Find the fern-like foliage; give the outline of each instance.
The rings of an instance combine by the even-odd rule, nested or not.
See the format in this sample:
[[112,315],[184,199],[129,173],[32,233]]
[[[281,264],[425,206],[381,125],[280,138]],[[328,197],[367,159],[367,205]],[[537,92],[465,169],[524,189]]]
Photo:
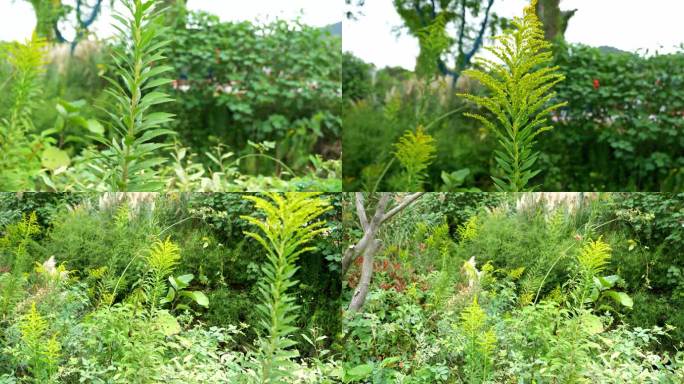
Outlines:
[[600,238],[594,241],[591,241],[584,245],[580,253],[577,257],[579,272],[576,290],[570,294],[575,300],[575,308],[578,309],[582,308],[589,298],[590,292],[594,283],[594,278],[598,276],[604,271],[610,260],[612,250],[609,244],[606,243]]
[[260,339],[260,382],[264,384],[282,383],[284,378],[291,376],[291,359],[297,356],[298,352],[289,348],[297,343],[289,337],[298,329],[293,325],[296,319],[294,314],[299,307],[295,302],[295,296],[287,291],[299,283],[293,278],[297,270],[296,262],[300,254],[316,249],[308,244],[317,236],[326,231],[325,223],[317,219],[331,208],[327,200],[319,197],[317,193],[289,193],[282,195],[270,192],[266,198],[251,196],[244,197],[253,202],[259,213],[242,217],[258,228],[259,232],[245,232],[245,235],[258,241],[265,249],[268,261],[262,268],[263,277],[258,284],[262,302],[257,308],[260,316],[263,333]]
[[472,69],[462,72],[467,76],[476,79],[491,91],[491,96],[486,97],[467,94],[460,95],[489,111],[494,117],[489,118],[479,114],[465,113],[465,115],[478,120],[497,136],[501,149],[495,151],[495,160],[504,173],[503,179],[492,177],[496,186],[499,190],[516,192],[527,190],[528,181],[541,171],[533,167],[540,153],[534,150],[537,135],[553,128],[547,124],[547,119],[551,112],[566,103],[549,104],[556,94],[550,91],[553,86],[565,78],[556,67],[548,66],[552,59],[551,44],[544,40],[544,33],[535,11],[537,0],[533,0],[525,9],[523,18],[517,17],[512,21],[513,29],[495,39],[499,45],[484,48],[500,60],[498,62],[480,57],[475,60],[485,71]]
[[8,61],[13,69],[13,75],[10,109],[0,120],[0,189],[5,191],[24,190],[30,188],[30,178],[40,170],[40,156],[32,147],[27,135],[33,131],[34,127],[32,120],[33,109],[41,94],[41,86],[40,81],[45,71],[46,42],[34,33],[31,39],[24,44],[14,44],[9,48]]
[[463,224],[458,226],[457,231],[459,238],[462,243],[476,238],[478,236],[480,229],[480,225],[479,220],[477,215],[473,215]]
[[0,270],[9,270],[9,273],[0,273],[0,322],[4,321],[9,314],[13,311],[15,306],[23,297],[27,280],[24,272],[27,272],[31,263],[29,252],[29,246],[32,241],[33,237],[41,232],[35,212],[29,214],[24,214],[19,222],[8,225],[4,229],[4,234],[0,239]]
[[162,9],[158,9],[156,0],[121,0],[128,12],[127,17],[118,13],[113,16],[119,23],[112,26],[118,30],[121,43],[112,50],[115,64],[115,78],[104,77],[112,86],[105,91],[114,99],[114,105],[104,110],[110,118],[110,123],[114,134],[111,140],[97,138],[110,149],[104,154],[105,163],[102,169],[97,169],[104,180],[108,180],[112,190],[127,191],[159,191],[165,186],[157,174],[157,168],[167,160],[159,153],[171,145],[156,141],[175,132],[161,127],[174,119],[172,114],[161,112],[150,112],[154,106],[172,101],[168,95],[159,91],[160,87],[172,81],[159,76],[174,69],[169,66],[156,64],[164,59],[163,50],[171,41],[162,37],[164,33]]
[[52,383],[57,372],[58,364],[60,356],[61,347],[55,335],[49,338],[47,334],[49,329],[47,322],[38,311],[34,301],[29,311],[21,320],[19,324],[19,328],[21,336],[22,346],[21,355],[24,360],[35,383]]
[[466,338],[465,353],[466,364],[464,368],[468,383],[483,383],[488,381],[491,375],[492,370],[492,359],[496,341],[496,336],[493,329],[486,325],[487,321],[487,316],[484,311],[479,305],[476,296],[471,305],[465,308],[461,314],[461,320],[460,324]]
[[584,246],[581,252],[578,256],[578,263],[583,273],[587,275],[594,276],[603,272],[610,260],[612,250],[609,244],[605,243],[600,237],[599,240],[591,241]]
[[180,248],[168,238],[163,241],[158,241],[153,244],[146,259],[148,269],[143,288],[147,301],[150,306],[150,312],[154,314],[162,297],[164,297],[167,289],[166,280],[173,272],[180,260]]
[[395,145],[395,156],[404,170],[402,180],[404,184],[401,189],[405,191],[422,191],[425,177],[425,172],[432,162],[435,156],[436,148],[434,139],[431,135],[427,134],[422,126],[419,126],[415,132],[407,131],[399,140]]

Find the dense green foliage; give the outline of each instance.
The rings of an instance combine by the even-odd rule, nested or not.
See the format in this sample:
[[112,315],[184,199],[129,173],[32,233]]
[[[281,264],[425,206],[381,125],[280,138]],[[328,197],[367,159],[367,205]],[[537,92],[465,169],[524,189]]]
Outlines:
[[[177,129],[184,142],[203,152],[220,143],[230,146],[242,155],[257,152],[247,142],[273,142],[276,157],[295,169],[300,169],[308,163],[308,154],[323,153],[329,158],[337,154],[335,138],[341,133],[339,119],[341,83],[340,76],[341,50],[339,38],[331,36],[322,30],[295,22],[278,21],[263,25],[246,22],[234,23],[221,23],[216,16],[203,13],[191,13],[186,28],[175,29],[170,36],[173,43],[169,54],[182,88],[173,95],[179,99],[174,108],[180,119]],[[247,167],[257,167],[257,160],[262,167],[278,166],[263,158],[248,162]]]
[[343,96],[345,100],[360,100],[368,97],[371,92],[371,71],[373,70],[373,66],[364,62],[350,53],[345,52],[342,57],[342,72]]
[[[681,74],[684,67],[683,53],[645,56],[623,52],[614,52],[578,45],[561,45],[556,49],[555,62],[568,79],[557,86],[558,97],[569,103],[561,111],[555,123],[556,129],[548,134],[539,144],[544,154],[540,163],[550,173],[545,180],[545,189],[583,191],[589,190],[608,191],[616,190],[655,191],[678,191],[683,189],[684,143],[681,133],[683,125],[684,95],[681,90],[684,79]],[[571,151],[557,151],[561,147],[579,149]]]
[[477,110],[466,104],[462,99],[455,97],[445,82],[424,84],[415,79],[405,80],[407,76],[404,71],[380,70],[376,77],[384,79],[382,83],[378,82],[372,97],[352,103],[343,113],[344,187],[346,191],[366,190],[372,191],[377,184],[377,191],[408,191],[405,186],[404,170],[395,159],[395,145],[406,132],[415,130],[419,126],[430,127],[424,132],[432,137],[435,149],[433,158],[424,172],[422,188],[427,190],[459,191],[466,187],[471,188],[476,187],[484,190],[493,188],[490,175],[496,172],[496,166],[490,156],[496,143],[491,133],[477,126],[473,121],[462,118],[459,112]]
[[[681,87],[682,53],[645,55],[554,41],[552,65],[567,79],[554,86],[555,100],[568,103],[549,114],[552,129],[537,137],[534,151],[539,151],[533,169],[541,172],[529,180],[528,186],[547,191],[678,191],[682,189],[682,102]],[[503,176],[501,163],[496,160],[495,150],[506,152],[494,130],[485,128],[481,122],[462,117],[462,113],[494,115],[485,108],[474,108],[450,90],[450,77],[440,77],[427,84],[419,70],[411,72],[385,68],[376,70],[365,97],[354,100],[343,113],[344,189],[348,191],[361,190],[383,190],[408,191],[405,183],[396,182],[403,171],[397,163],[387,166],[393,156],[394,146],[405,131],[433,123],[426,132],[435,139],[435,157],[427,168],[422,189],[430,191],[455,191],[474,188],[486,191],[497,189],[491,178]],[[468,76],[461,76],[457,85],[458,92],[488,99],[497,97],[487,84]],[[345,84],[356,84],[366,80],[362,75],[343,78]],[[475,67],[484,71],[482,76],[496,77],[496,68]],[[351,89],[359,89],[358,85],[342,85]],[[492,123],[500,121],[492,116]]]
[[[171,29],[164,21],[169,17],[160,0],[124,1],[124,15],[113,24],[120,36],[112,40],[82,42],[72,54],[66,45],[50,45],[48,51],[40,41],[3,46],[0,52],[0,86],[12,96],[0,102],[0,115],[9,122],[0,125],[0,145],[16,149],[2,151],[0,190],[77,190],[146,190],[211,191],[298,190],[334,191],[341,189],[340,126],[339,116],[341,95],[340,65],[341,59],[340,39],[320,29],[294,21],[222,23],[213,15],[197,13],[174,19],[180,23]],[[22,108],[22,121],[31,123],[19,136],[13,115],[17,105]],[[41,94],[26,91],[31,83]],[[48,52],[51,61],[42,62]]]
[[[267,275],[268,253],[257,240],[244,236],[241,232],[255,229],[250,222],[264,218],[242,194],[172,194],[90,195],[76,199],[48,194],[3,194],[0,207],[9,222],[0,228],[0,351],[0,382],[72,383],[83,382],[151,383],[160,381],[202,383],[263,383],[257,374],[265,352],[258,337],[271,330],[254,309],[258,302],[268,306],[260,290]],[[309,226],[295,227],[310,240],[309,247],[294,240],[288,249],[298,254],[286,275],[298,284],[289,287],[287,341],[298,345],[287,349],[294,356],[288,368],[292,378],[277,382],[324,383],[337,373],[329,350],[341,326],[338,309],[340,305],[338,226],[339,206],[334,197],[290,196],[273,195],[274,199],[299,200],[301,208],[312,209],[312,199],[330,200],[328,212],[321,216],[321,231],[309,231]],[[311,216],[294,215],[307,224]],[[43,212],[41,222],[32,210]]]
[[[453,228],[447,225],[450,194],[428,194],[386,227],[381,236],[384,247],[375,264],[375,275],[363,313],[345,313],[344,383],[468,383],[549,382],[580,383],[589,380],[604,383],[678,383],[684,379],[683,341],[677,311],[670,309],[670,317],[644,316],[681,305],[672,295],[673,285],[659,285],[673,278],[667,270],[681,262],[681,254],[668,253],[670,260],[658,256],[663,251],[649,246],[644,242],[667,237],[665,228],[682,217],[681,196],[666,195],[499,194],[496,201],[463,199],[470,217]],[[358,278],[358,271],[353,269],[344,285],[353,288]],[[649,208],[658,212],[658,223],[642,218]],[[682,247],[680,235],[669,237],[668,247]],[[638,298],[646,294],[650,303]],[[353,289],[344,290],[348,298]]]
[[635,306],[639,306],[640,310],[629,314],[630,322],[645,328],[650,324],[670,324],[676,327],[672,336],[678,340],[684,338],[684,317],[679,309],[684,305],[684,258],[682,258],[684,243],[684,194],[639,194],[621,194],[615,199],[613,208],[605,220],[615,220],[616,227],[620,229],[619,248],[623,255],[620,268],[627,284],[634,293]]

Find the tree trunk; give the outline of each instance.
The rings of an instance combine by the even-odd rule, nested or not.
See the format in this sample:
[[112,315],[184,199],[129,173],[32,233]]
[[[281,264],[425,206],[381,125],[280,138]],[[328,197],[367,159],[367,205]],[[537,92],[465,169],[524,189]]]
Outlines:
[[165,24],[173,28],[185,28],[187,20],[187,0],[162,0],[158,3],[160,8],[166,8]]
[[363,254],[363,259],[361,275],[359,282],[356,288],[349,307],[349,311],[357,312],[364,304],[370,285],[373,272],[373,267],[374,257],[380,245],[380,241],[376,239],[373,239],[370,245],[365,250]]
[[566,30],[569,19],[573,16],[576,10],[566,11],[561,11],[560,6],[560,0],[540,0],[537,4],[537,14],[543,24],[543,28],[545,33],[545,37],[548,41],[552,41],[558,37],[563,38]]
[[382,193],[376,206],[374,214],[370,221],[368,220],[363,193],[357,192],[355,195],[355,205],[357,216],[364,234],[358,242],[354,245],[349,247],[345,252],[341,263],[342,269],[342,278],[346,275],[353,261],[362,254],[363,260],[360,280],[349,306],[349,311],[359,311],[365,301],[372,278],[374,257],[380,246],[380,242],[376,236],[382,224],[392,218],[411,204],[424,194],[423,192],[415,193],[407,196],[391,209],[387,210],[391,195],[390,193]]

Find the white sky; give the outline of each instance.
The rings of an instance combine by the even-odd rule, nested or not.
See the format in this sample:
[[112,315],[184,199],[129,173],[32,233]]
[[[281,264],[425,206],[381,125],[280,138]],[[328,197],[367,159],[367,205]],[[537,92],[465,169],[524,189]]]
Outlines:
[[[680,44],[684,43],[684,23],[681,19],[684,14],[684,0],[561,0],[561,9],[579,9],[570,21],[565,37],[568,41],[595,46],[612,46],[625,51],[634,51],[641,49],[657,50],[662,53],[677,51]],[[394,10],[391,0],[367,0],[362,10],[363,14],[355,21],[344,20],[343,49],[379,67],[390,65],[413,69],[419,49],[417,40],[404,32],[398,39],[392,29],[402,25],[401,19]],[[500,16],[510,17],[521,14],[527,0],[496,0],[493,9]]]
[[[203,10],[218,15],[223,21],[231,21],[254,20],[267,21],[279,18],[290,20],[300,16],[304,23],[314,26],[324,26],[342,21],[343,5],[343,0],[188,0],[188,5],[191,10]],[[24,40],[30,36],[35,26],[35,18],[33,10],[30,4],[23,0],[0,0],[0,41]],[[95,23],[93,30],[101,37],[106,37],[112,34],[113,30],[109,25],[113,19],[110,17],[109,0],[105,0],[102,4],[106,4],[105,10]],[[63,0],[64,4],[76,3],[72,0]]]

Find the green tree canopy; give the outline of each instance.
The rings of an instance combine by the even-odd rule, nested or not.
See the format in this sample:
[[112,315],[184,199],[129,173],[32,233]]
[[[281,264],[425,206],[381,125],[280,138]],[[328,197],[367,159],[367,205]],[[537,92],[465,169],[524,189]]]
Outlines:
[[[418,66],[424,66],[429,59],[436,61],[435,69],[437,73],[452,76],[454,85],[463,70],[469,67],[473,57],[481,47],[488,32],[492,35],[498,30],[506,26],[507,20],[496,15],[492,10],[495,0],[393,0],[395,8],[401,17],[410,35],[419,38],[421,52],[418,58]],[[450,68],[447,63],[449,58],[454,58],[454,65]],[[456,31],[452,36],[449,31]]]

